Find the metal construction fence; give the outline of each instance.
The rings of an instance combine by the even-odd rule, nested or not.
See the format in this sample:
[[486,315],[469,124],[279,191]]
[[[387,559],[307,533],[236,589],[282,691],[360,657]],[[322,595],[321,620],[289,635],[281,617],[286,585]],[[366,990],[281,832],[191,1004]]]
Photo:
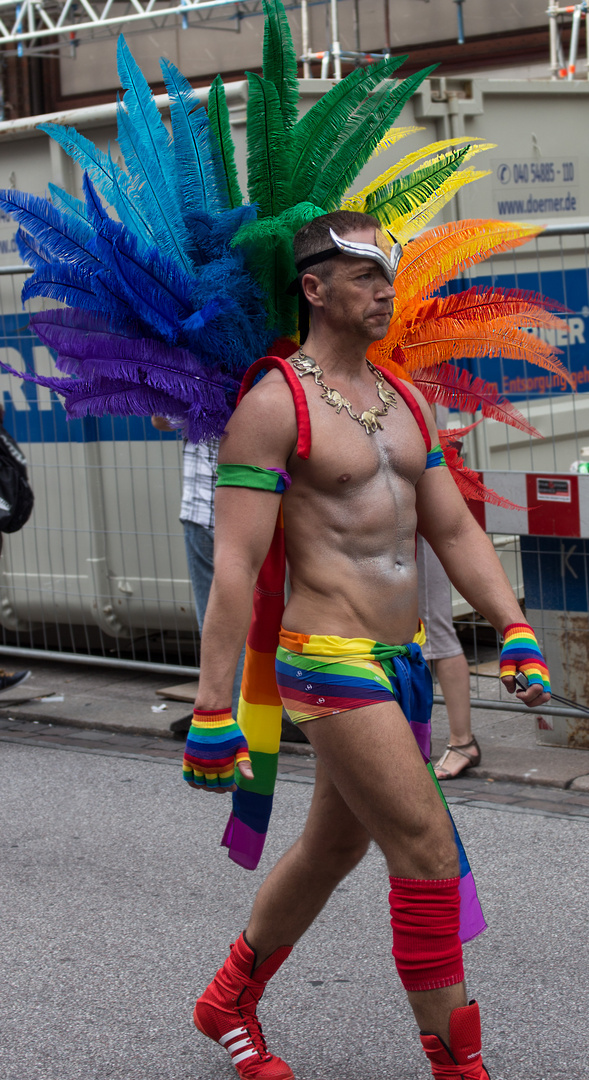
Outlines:
[[[0,568],[0,652],[103,664],[146,665],[151,669],[194,675],[198,661],[198,634],[179,514],[182,470],[182,442],[176,434],[161,434],[142,418],[67,421],[58,396],[3,372],[0,377],[7,426],[25,452],[36,500],[32,518],[21,532],[5,537]],[[575,529],[559,532],[570,506],[589,478],[570,474],[571,463],[582,458],[589,436],[589,224],[573,223],[545,230],[534,242],[477,267],[451,287],[491,283],[544,293],[567,307],[562,328],[542,332],[562,351],[562,359],[577,386],[574,395],[565,381],[548,371],[498,357],[470,361],[470,369],[510,398],[545,438],[538,440],[487,419],[465,440],[464,455],[469,466],[498,477],[499,490],[520,505],[529,505],[511,493],[518,477],[571,478],[575,484],[538,497],[555,504],[559,526],[551,518],[538,534],[499,512],[485,523],[517,594],[540,636],[553,643],[549,650],[576,658],[556,680],[560,692],[581,702],[588,698],[583,679],[589,650],[589,592],[583,512]],[[32,334],[19,300],[24,268],[4,266],[0,271],[0,359],[20,370],[52,371],[51,357]],[[498,681],[497,642],[493,631],[455,594],[453,614],[473,672],[473,705],[514,708]],[[467,424],[471,417],[451,413],[451,425]],[[557,598],[553,578],[556,571],[562,587]]]

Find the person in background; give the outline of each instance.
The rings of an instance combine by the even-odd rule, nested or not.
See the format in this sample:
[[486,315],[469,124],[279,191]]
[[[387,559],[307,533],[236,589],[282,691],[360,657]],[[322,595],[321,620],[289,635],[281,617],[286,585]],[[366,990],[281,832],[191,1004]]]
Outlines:
[[[183,450],[183,476],[180,518],[183,528],[188,567],[194,598],[199,631],[201,635],[213,576],[214,514],[214,495],[217,478],[218,438],[196,445],[186,441]],[[243,648],[237,667],[232,696],[232,707],[237,715],[245,652]],[[180,738],[187,734],[191,725],[192,717],[191,713],[171,723],[170,728],[176,738]],[[164,431],[174,430],[165,417],[153,416],[152,423],[157,430]]]
[[0,692],[13,688],[25,682],[31,676],[31,670],[24,670],[16,672],[8,672],[3,669],[0,669]]
[[449,740],[444,753],[433,768],[439,781],[452,780],[471,767],[479,765],[481,761],[481,749],[471,729],[470,682],[469,667],[452,622],[452,603],[450,582],[439,560],[428,543],[417,535],[418,609],[426,631],[426,642],[422,649],[424,657],[434,668],[435,677],[440,685],[449,718]]
[[[443,782],[455,778],[468,769],[481,763],[481,750],[471,730],[470,681],[468,665],[453,624],[451,588],[450,582],[439,560],[428,543],[418,534],[416,555],[418,575],[418,610],[425,627],[426,639],[422,652],[430,667],[434,665],[435,678],[439,682],[446,706],[450,726],[449,740],[444,753],[434,767],[437,779]],[[431,407],[438,429],[446,427],[449,414],[448,407],[436,405]]]
[[[15,672],[9,672],[0,668],[0,692],[13,688],[25,682],[31,676],[31,670],[23,670]],[[4,419],[4,407],[0,403],[0,424],[2,424]],[[3,541],[3,535],[0,531],[0,555],[2,551]]]

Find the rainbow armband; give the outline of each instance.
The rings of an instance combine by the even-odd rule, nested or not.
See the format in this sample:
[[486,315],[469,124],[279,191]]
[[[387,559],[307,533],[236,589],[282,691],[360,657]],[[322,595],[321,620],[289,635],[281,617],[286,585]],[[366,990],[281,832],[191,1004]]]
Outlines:
[[221,464],[217,465],[217,487],[223,486],[242,487],[264,490],[280,494],[287,490],[291,484],[291,477],[286,471],[276,467],[263,468],[245,464]]
[[527,677],[529,685],[535,684],[540,685],[545,692],[550,693],[550,684],[548,668],[541,652],[533,630],[527,623],[507,625],[504,632],[504,641],[500,656],[500,678],[513,677],[520,671]]
[[233,718],[230,709],[207,711],[194,709],[192,722],[187,739],[183,762],[183,777],[191,786],[198,787],[229,789],[233,787],[235,767],[241,762],[250,761],[248,744],[241,730]]
[[446,463],[443,451],[441,445],[439,444],[427,452],[425,470],[437,467],[446,467]]

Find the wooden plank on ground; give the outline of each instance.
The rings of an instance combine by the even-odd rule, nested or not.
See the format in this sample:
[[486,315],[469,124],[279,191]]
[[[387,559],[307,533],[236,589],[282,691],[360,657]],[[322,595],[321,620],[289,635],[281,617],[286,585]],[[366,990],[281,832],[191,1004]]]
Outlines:
[[194,681],[176,685],[171,687],[156,690],[156,695],[168,699],[178,701],[194,702],[198,687],[198,679]]

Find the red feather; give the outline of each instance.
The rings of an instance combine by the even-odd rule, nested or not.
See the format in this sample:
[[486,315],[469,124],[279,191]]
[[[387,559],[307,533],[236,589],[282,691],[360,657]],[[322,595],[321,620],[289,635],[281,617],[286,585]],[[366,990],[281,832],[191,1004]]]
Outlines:
[[451,365],[443,364],[430,368],[413,371],[412,376],[415,384],[421,391],[429,402],[436,402],[461,411],[474,413],[481,406],[483,416],[506,423],[536,437],[543,437],[507,399],[498,393],[491,384],[478,377],[471,376],[466,370],[458,369]]
[[508,509],[524,510],[528,508],[515,504],[484,485],[479,478],[478,474],[466,466],[454,447],[448,446],[444,451],[444,456],[446,463],[461,494],[467,500],[484,501]]

